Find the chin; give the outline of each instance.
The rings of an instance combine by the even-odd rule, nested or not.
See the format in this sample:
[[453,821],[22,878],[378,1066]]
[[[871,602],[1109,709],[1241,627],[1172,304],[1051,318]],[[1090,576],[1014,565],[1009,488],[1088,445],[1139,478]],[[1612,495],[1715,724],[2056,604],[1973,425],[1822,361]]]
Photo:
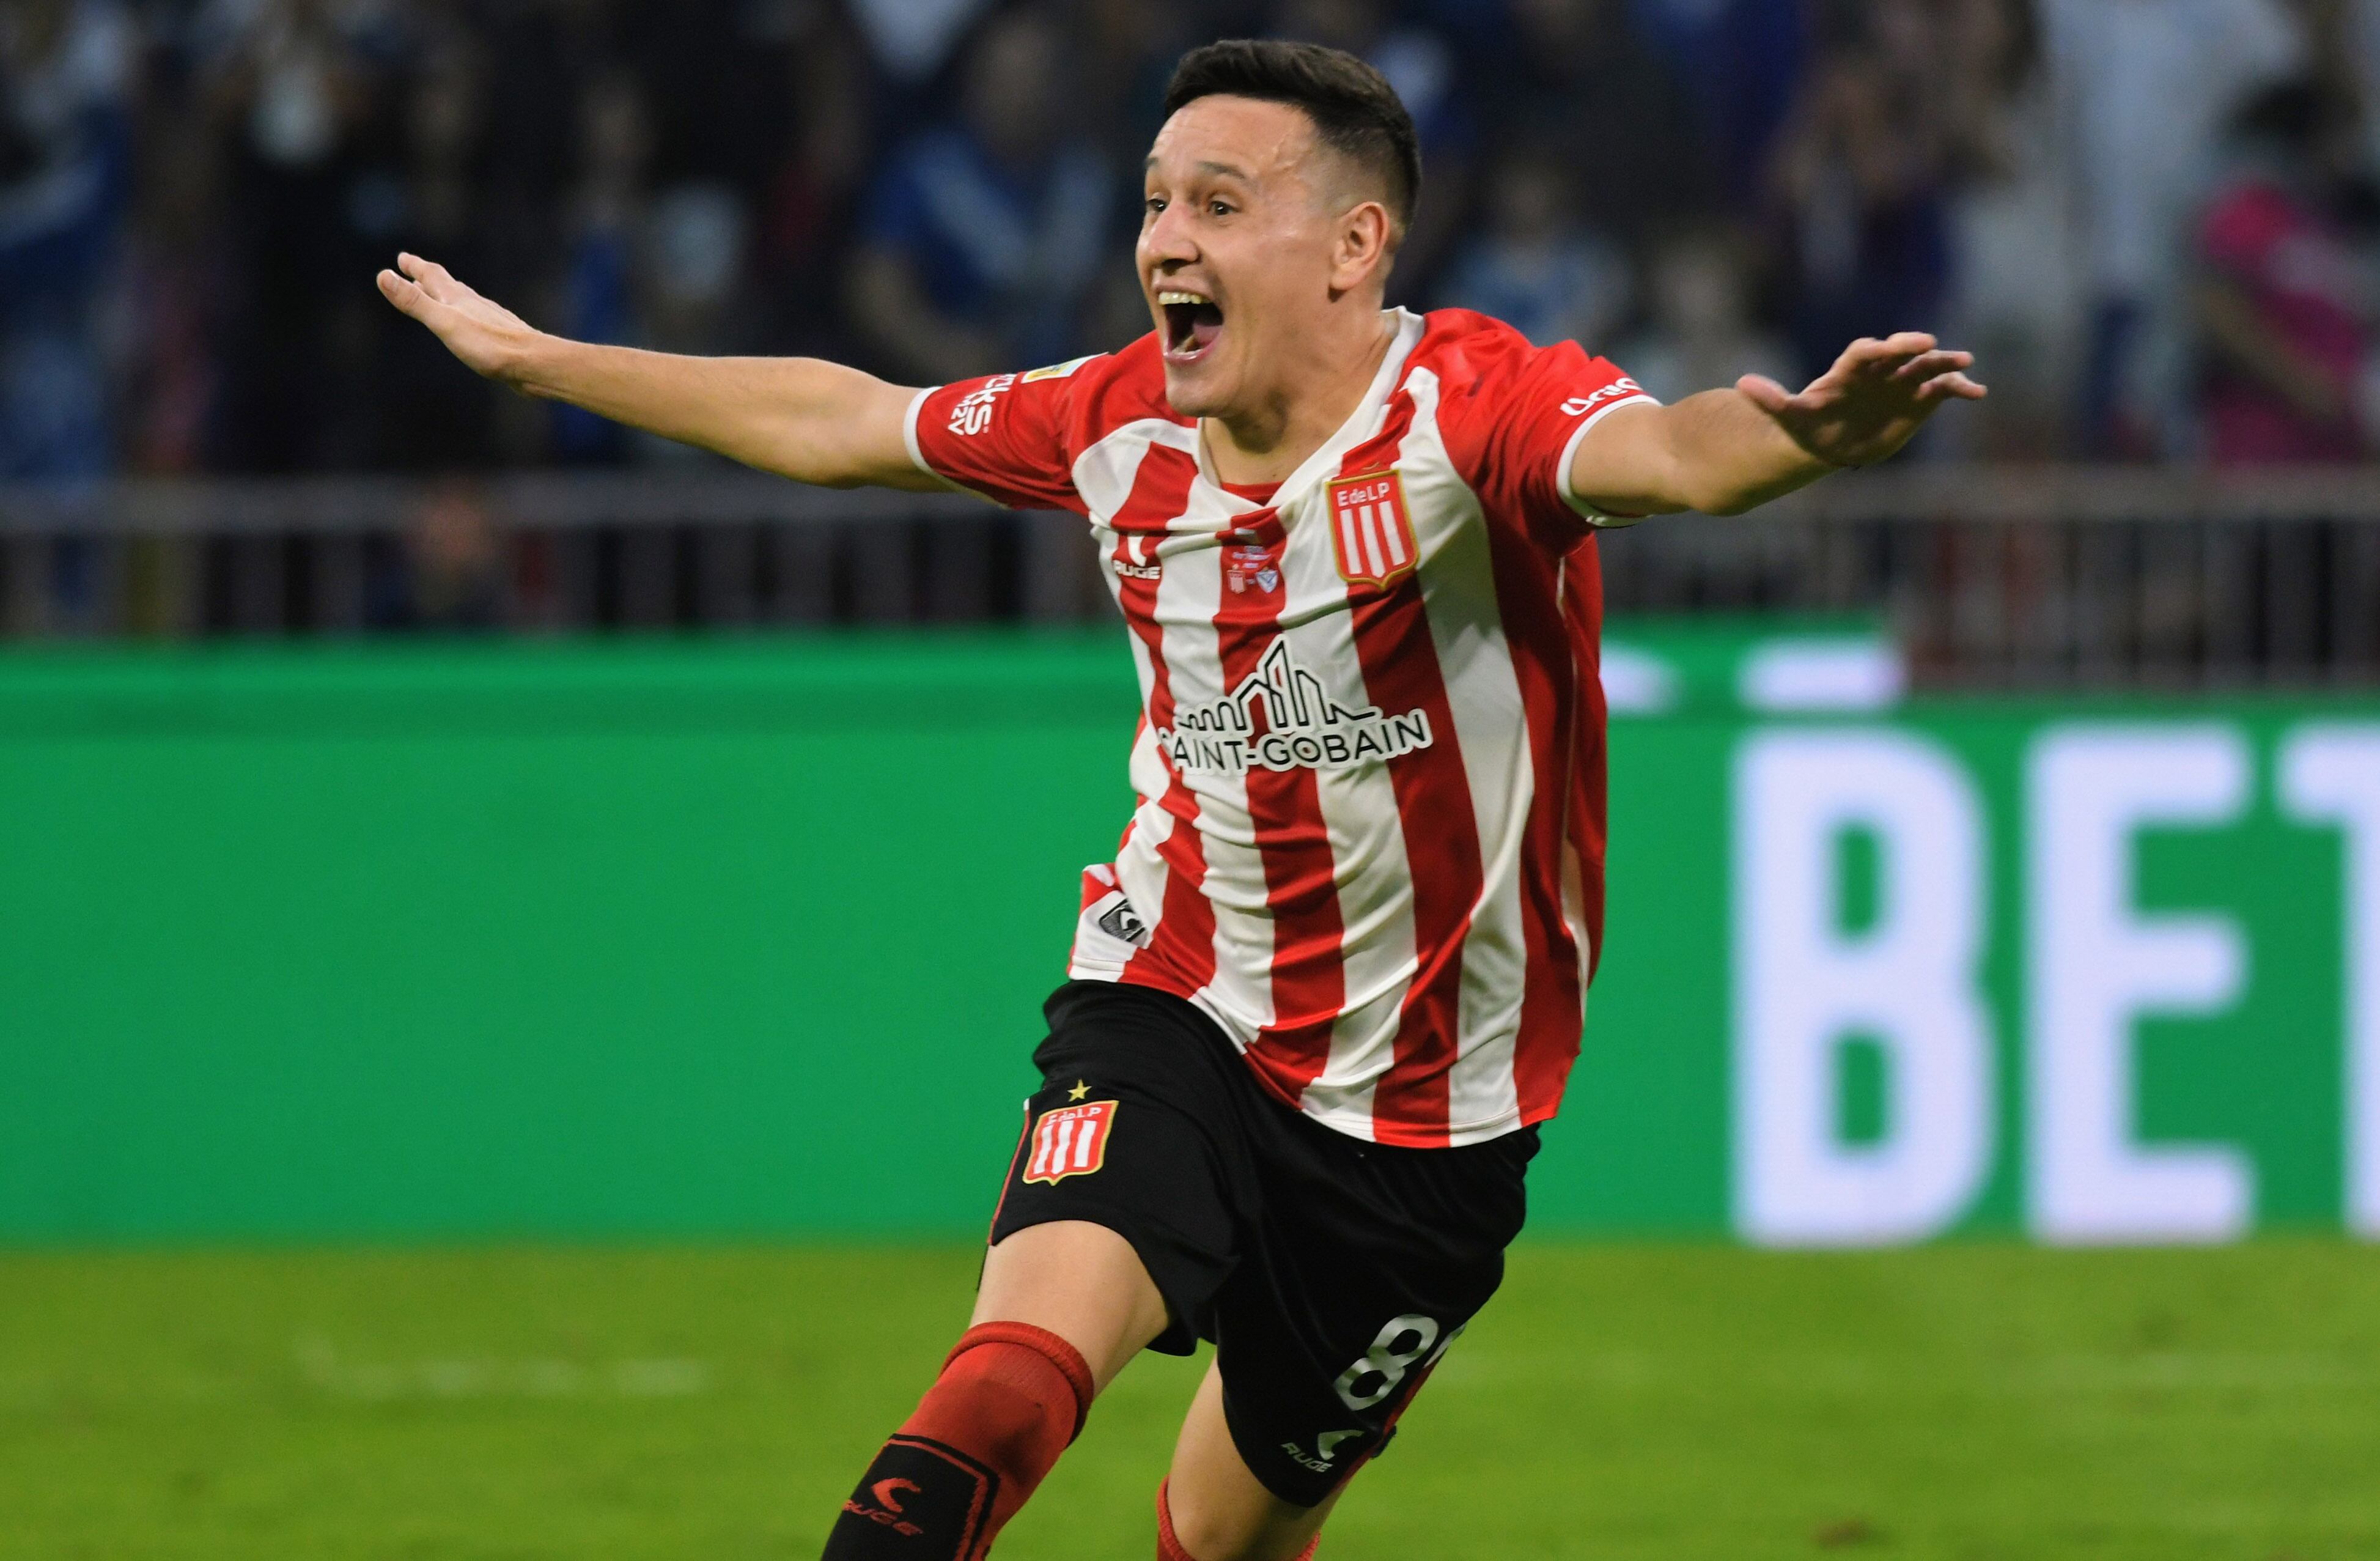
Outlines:
[[1179,415],[1194,418],[1222,417],[1231,409],[1231,401],[1220,376],[1214,372],[1211,365],[1202,364],[1194,366],[1167,366],[1165,378],[1168,402]]

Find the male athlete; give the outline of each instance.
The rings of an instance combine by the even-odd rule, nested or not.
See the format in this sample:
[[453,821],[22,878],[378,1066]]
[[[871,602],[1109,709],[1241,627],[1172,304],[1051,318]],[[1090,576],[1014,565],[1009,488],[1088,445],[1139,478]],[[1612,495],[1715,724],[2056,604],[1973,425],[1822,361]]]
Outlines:
[[862,1476],[825,1544],[828,1561],[977,1561],[1079,1432],[1093,1400],[1139,1350],[1218,1346],[1158,1496],[1158,1554],[1168,1561],[1290,1561],[1309,1552],[1348,1476],[1380,1451],[1430,1369],[1492,1294],[1524,1213],[1524,1176],[1579,1046],[1585,989],[1601,943],[1605,751],[1596,529],[1662,512],[1732,514],[1899,450],[1942,404],[1982,396],[1966,356],[1913,335],[1861,342],[1800,396],[1758,377],[1665,408],[1572,343],[1542,348],[1480,314],[1383,310],[1384,286],[1419,192],[1415,128],[1384,79],[1353,56],[1312,46],[1237,41],[1197,49],[1180,63],[1148,168],[1137,268],[1157,330],[1113,355],[921,391],[813,360],[688,360],[549,337],[410,255],[380,287],[479,373],[813,484],[966,489],[1007,505],[1084,514],[1127,623],[1145,704],[1130,769],[1140,801],[1113,862],[1087,870],[1068,982],[1051,999],[1024,1135],[999,1201],[974,1319],[922,1401]]

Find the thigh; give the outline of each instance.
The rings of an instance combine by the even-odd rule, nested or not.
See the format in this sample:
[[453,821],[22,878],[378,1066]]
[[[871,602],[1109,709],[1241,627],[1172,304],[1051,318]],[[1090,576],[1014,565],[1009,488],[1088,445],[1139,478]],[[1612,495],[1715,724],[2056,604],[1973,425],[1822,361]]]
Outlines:
[[1101,1393],[1131,1360],[1166,1329],[1169,1318],[1164,1299],[1128,1240],[1103,1226],[1080,1222],[1055,1222],[1023,1228],[989,1251],[971,1326],[996,1322],[1026,1323],[1057,1335],[1082,1353]]
[[[1026,1103],[1025,1124],[992,1222],[986,1301],[1010,1307],[1029,1291],[1047,1304],[1075,1305],[1056,1297],[1083,1295],[1092,1272],[1106,1275],[1093,1287],[1161,1297],[1160,1327],[1145,1342],[1170,1353],[1187,1354],[1210,1328],[1214,1299],[1237,1262],[1250,1226],[1253,1175],[1228,1074],[1220,1069],[1206,1020],[1186,1004],[1160,994],[1078,983],[1051,1003],[1052,1034],[1035,1055],[1044,1083]],[[1242,1066],[1225,1055],[1220,1067]]]
[[1302,1149],[1265,1159],[1269,1180],[1266,1213],[1216,1308],[1220,1407],[1232,1438],[1250,1473],[1272,1494],[1295,1506],[1318,1506],[1391,1441],[1398,1421],[1438,1363],[1501,1284],[1504,1249],[1518,1232],[1525,1211],[1521,1182],[1535,1138],[1460,1150],[1402,1151],[1321,1142],[1301,1123]]

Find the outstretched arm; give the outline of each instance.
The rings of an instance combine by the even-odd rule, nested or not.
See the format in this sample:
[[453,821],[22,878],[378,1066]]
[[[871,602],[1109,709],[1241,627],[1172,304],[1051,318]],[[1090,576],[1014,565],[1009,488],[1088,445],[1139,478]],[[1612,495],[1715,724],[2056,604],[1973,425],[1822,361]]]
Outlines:
[[377,278],[382,291],[396,308],[430,328],[467,367],[528,396],[558,400],[804,482],[836,487],[869,485],[936,491],[948,485],[917,467],[906,449],[905,417],[916,393],[843,366],[808,359],[704,359],[574,342],[539,331],[457,280],[438,264],[408,254]]
[[1572,492],[1607,514],[1641,516],[1694,510],[1715,515],[1737,515],[1793,492],[1833,471],[1881,462],[1903,448],[1937,410],[1952,400],[1980,400],[1987,392],[1964,372],[1974,361],[1969,353],[1942,350],[1933,336],[1913,333],[1854,343],[1827,374],[1795,396],[1764,376],[1746,376],[1735,388],[1700,394],[1669,407],[1628,406],[1615,411],[1581,439],[1571,470]]

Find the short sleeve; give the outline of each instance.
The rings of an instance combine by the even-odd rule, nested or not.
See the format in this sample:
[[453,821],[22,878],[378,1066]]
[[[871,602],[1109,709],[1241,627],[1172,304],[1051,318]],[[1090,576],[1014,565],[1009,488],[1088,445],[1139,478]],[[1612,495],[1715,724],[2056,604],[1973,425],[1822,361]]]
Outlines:
[[1074,483],[1069,437],[1079,371],[1095,360],[1086,359],[1052,368],[962,382],[920,393],[909,408],[906,429],[909,454],[923,470],[1014,508],[1085,510]]
[[1475,413],[1489,432],[1478,443],[1472,484],[1488,502],[1519,515],[1535,535],[1561,549],[1575,544],[1586,529],[1633,524],[1643,517],[1606,515],[1582,500],[1573,490],[1571,469],[1584,435],[1612,413],[1626,406],[1659,404],[1634,380],[1608,360],[1591,356],[1573,342],[1529,351],[1512,370],[1486,387]]

